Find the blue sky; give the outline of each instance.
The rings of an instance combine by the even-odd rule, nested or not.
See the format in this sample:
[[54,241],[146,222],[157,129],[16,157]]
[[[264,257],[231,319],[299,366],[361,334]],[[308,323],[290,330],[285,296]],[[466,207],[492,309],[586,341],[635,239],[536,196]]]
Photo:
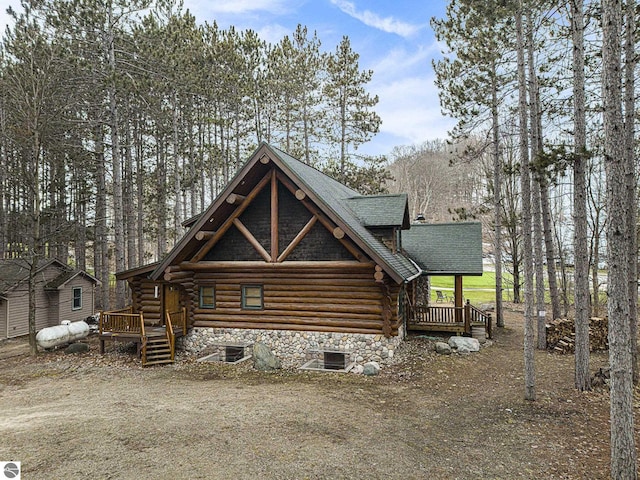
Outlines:
[[[374,70],[373,78],[368,87],[370,93],[378,95],[380,100],[376,110],[382,119],[381,131],[373,140],[359,149],[361,153],[373,155],[388,154],[394,146],[419,143],[437,138],[446,138],[447,132],[453,125],[453,121],[441,115],[431,60],[439,55],[440,50],[429,24],[431,16],[444,16],[446,0],[412,0],[184,0],[184,6],[201,22],[215,20],[222,29],[232,25],[239,29],[253,29],[264,39],[273,43],[294,32],[298,24],[306,25],[310,32],[316,31],[324,51],[334,51],[344,35],[349,36],[353,50],[360,54],[360,68]],[[0,0],[0,26],[3,33],[7,18],[4,12],[8,5],[19,6],[18,0]]]

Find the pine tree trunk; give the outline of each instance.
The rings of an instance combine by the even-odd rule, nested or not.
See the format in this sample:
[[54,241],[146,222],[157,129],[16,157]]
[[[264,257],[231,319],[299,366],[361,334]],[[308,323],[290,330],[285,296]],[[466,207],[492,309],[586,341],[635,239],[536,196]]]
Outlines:
[[620,0],[602,0],[603,49],[603,61],[602,92],[604,112],[605,160],[607,179],[607,199],[608,223],[607,227],[608,271],[609,362],[611,371],[610,394],[611,462],[611,478],[616,479],[637,479],[637,473],[633,407],[633,390],[630,315],[629,306],[629,229],[633,227],[628,225],[629,213],[628,194],[625,176],[625,156],[621,85],[622,76],[621,63],[622,6]]
[[[537,349],[546,350],[546,328],[545,289],[542,225],[541,196],[541,187],[547,172],[539,165],[535,165],[532,186],[532,211],[534,255],[535,281],[536,313]],[[530,102],[530,146],[533,157],[532,161],[537,164],[542,148],[542,141],[538,100],[538,88],[533,45],[533,25],[530,8],[527,12],[527,42],[528,84]]]
[[140,119],[136,116],[134,131],[135,146],[136,166],[137,173],[136,178],[136,192],[137,196],[136,209],[137,251],[138,265],[143,265],[146,263],[145,254],[144,229],[144,206],[145,202],[144,189],[144,173],[143,138],[140,126]]
[[[123,203],[126,233],[126,268],[130,269],[137,266],[136,244],[136,220],[134,196],[134,177],[131,128],[131,119],[127,118],[126,122],[124,122],[125,132],[125,136],[124,157],[125,161],[124,176],[124,199]],[[128,117],[130,117],[130,111],[127,111]]]
[[561,314],[560,299],[557,277],[556,264],[556,257],[554,245],[554,230],[551,218],[551,209],[549,199],[549,182],[546,177],[541,179],[540,190],[540,195],[545,253],[547,261],[547,278],[553,318],[560,318]]
[[157,258],[162,259],[166,252],[167,244],[167,217],[166,192],[167,188],[165,150],[165,143],[160,137],[157,141],[157,166],[156,170],[157,188],[156,216],[157,226]]
[[501,190],[502,182],[502,165],[500,157],[498,103],[498,97],[495,60],[492,64],[492,110],[493,164],[493,173],[494,193],[493,197],[494,207],[494,243],[493,247],[495,271],[496,305],[495,311],[496,315],[496,323],[497,327],[504,327],[503,305],[502,298],[503,285],[502,274],[502,199]]
[[179,120],[178,103],[178,95],[174,90],[173,99],[172,134],[173,152],[174,174],[174,183],[175,193],[173,221],[173,244],[177,243],[178,239],[182,236],[181,216],[182,206],[182,170],[184,166],[180,164],[179,143],[178,126]]
[[625,88],[624,93],[625,115],[625,177],[626,181],[628,213],[627,223],[630,227],[627,232],[629,237],[628,241],[629,255],[628,263],[629,267],[629,307],[630,329],[633,364],[633,381],[637,386],[639,379],[637,334],[638,330],[637,319],[638,285],[638,270],[637,266],[638,258],[637,203],[637,183],[638,179],[635,164],[634,146],[635,124],[635,70],[637,63],[637,52],[635,51],[637,22],[635,11],[637,1],[627,0],[625,15],[626,19],[625,46]]
[[520,128],[519,141],[521,168],[522,222],[524,276],[525,304],[524,320],[525,324],[524,339],[524,366],[525,400],[535,400],[534,333],[533,315],[534,303],[533,280],[531,194],[530,172],[528,147],[527,114],[528,110],[527,105],[524,42],[522,19],[522,2],[520,2],[516,14],[517,55],[518,73],[519,123]]
[[[107,55],[111,76],[108,94],[109,98],[109,122],[112,160],[114,231],[115,272],[125,271],[125,247],[123,201],[122,168],[119,134],[119,118],[115,80],[114,76],[116,71],[115,42],[113,27],[108,31]],[[115,300],[116,308],[124,308],[125,298],[125,284],[122,280],[116,282]],[[109,9],[109,25],[112,26],[112,11]]]
[[[575,386],[579,391],[591,390],[589,368],[590,355],[589,332],[589,286],[588,277],[589,265],[587,235],[586,163],[586,129],[585,106],[584,63],[584,21],[582,0],[571,0],[571,22],[573,41],[573,73],[574,85],[573,89],[574,107],[574,161],[573,165],[574,187],[573,211],[574,227],[575,293]],[[597,262],[594,276],[597,283]]]
[[30,260],[30,268],[28,282],[28,301],[29,305],[28,310],[28,323],[30,354],[37,357],[36,329],[37,297],[36,285],[37,281],[36,276],[41,256],[41,238],[40,234],[41,220],[41,202],[40,167],[40,152],[41,146],[37,120],[33,128],[33,134],[34,136],[31,155],[32,157],[31,166],[33,178],[32,185],[32,240]]
[[94,129],[94,139],[96,147],[95,159],[96,171],[96,202],[94,250],[94,265],[96,276],[101,282],[97,303],[98,309],[107,310],[110,308],[109,299],[109,283],[108,250],[107,207],[107,198],[105,162],[104,153],[104,134],[102,126],[96,126]]

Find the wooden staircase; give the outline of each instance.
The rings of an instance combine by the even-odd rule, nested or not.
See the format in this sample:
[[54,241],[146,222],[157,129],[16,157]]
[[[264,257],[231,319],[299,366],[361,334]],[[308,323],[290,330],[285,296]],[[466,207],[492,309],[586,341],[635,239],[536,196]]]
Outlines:
[[166,335],[161,337],[148,337],[143,345],[141,358],[143,366],[174,363],[173,353],[170,341]]

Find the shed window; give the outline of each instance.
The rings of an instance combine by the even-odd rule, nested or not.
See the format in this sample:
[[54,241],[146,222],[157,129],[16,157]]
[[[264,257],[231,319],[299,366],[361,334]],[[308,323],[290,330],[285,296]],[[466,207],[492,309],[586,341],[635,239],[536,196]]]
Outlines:
[[199,303],[201,308],[215,308],[215,286],[200,286],[200,299]]
[[259,310],[263,309],[263,285],[242,285],[242,309],[254,309]]
[[82,287],[73,287],[72,292],[73,297],[72,302],[72,310],[77,310],[82,309]]

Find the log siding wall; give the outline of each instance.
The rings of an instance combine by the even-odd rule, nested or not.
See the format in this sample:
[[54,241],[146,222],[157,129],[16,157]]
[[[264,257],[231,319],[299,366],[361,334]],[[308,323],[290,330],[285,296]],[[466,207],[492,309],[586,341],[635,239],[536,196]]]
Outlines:
[[[251,328],[305,330],[380,334],[383,330],[383,295],[381,286],[373,280],[374,266],[366,269],[348,270],[321,270],[304,272],[282,269],[276,272],[268,268],[247,273],[239,271],[212,272],[200,271],[195,273],[193,279],[195,286],[191,299],[193,308],[193,326],[219,328]],[[264,285],[264,310],[242,310],[241,305],[241,286],[247,284]],[[195,294],[200,284],[209,285],[214,283],[216,288],[216,309],[200,309]],[[399,326],[397,308],[390,308],[391,335],[397,335]],[[394,284],[390,286],[391,305],[397,305],[399,287]]]
[[[134,312],[142,313],[146,324],[157,325],[161,324],[162,320],[161,312],[163,288],[162,283],[145,280],[136,279],[131,283],[132,293],[132,306]],[[156,286],[158,291],[157,298],[155,294]]]

